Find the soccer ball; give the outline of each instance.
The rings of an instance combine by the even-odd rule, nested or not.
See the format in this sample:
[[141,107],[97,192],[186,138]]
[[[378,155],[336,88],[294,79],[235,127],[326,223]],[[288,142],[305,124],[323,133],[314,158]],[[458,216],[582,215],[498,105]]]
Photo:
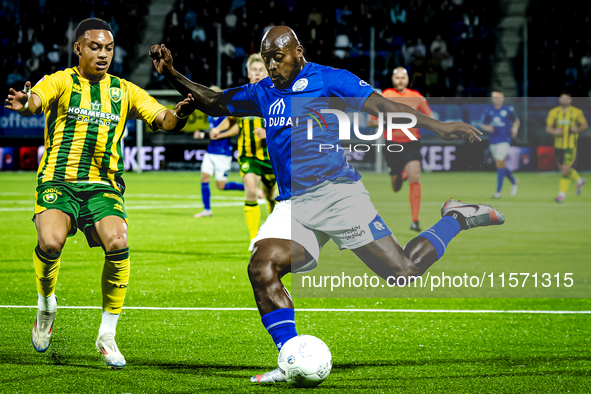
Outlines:
[[297,387],[315,387],[325,380],[332,368],[332,356],[328,347],[323,341],[316,337],[308,335],[300,335],[291,339],[284,344],[279,354],[278,358],[279,370],[285,379]]

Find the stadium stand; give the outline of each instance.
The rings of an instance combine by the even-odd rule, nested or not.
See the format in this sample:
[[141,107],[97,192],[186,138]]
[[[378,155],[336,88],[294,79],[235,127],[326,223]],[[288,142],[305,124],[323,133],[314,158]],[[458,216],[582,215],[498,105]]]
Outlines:
[[98,2],[87,0],[76,1],[70,0],[63,1],[51,0],[27,0],[17,1],[3,0],[0,9],[0,23],[3,27],[0,31],[0,50],[3,54],[0,65],[0,82],[6,92],[13,85],[21,88],[24,81],[30,80],[34,83],[44,75],[67,67],[68,52],[72,49],[67,47],[69,33],[65,33],[71,19],[74,29],[79,21],[89,17],[100,17],[110,23],[117,37],[121,38],[117,42],[114,61],[110,71],[124,77],[128,76],[137,53],[136,46],[140,39],[144,23],[144,18],[148,11],[148,2],[120,0]]
[[[375,82],[377,88],[389,88],[391,71],[398,66],[406,66],[410,71],[412,87],[421,91],[427,96],[484,96],[488,93],[491,71],[490,66],[495,44],[494,32],[500,13],[498,4],[462,0],[431,2],[412,0],[380,2],[346,2],[327,1],[310,8],[296,5],[294,0],[270,1],[264,5],[243,0],[190,3],[183,0],[178,0],[168,15],[162,41],[173,50],[177,67],[188,77],[208,85],[216,83],[216,24],[222,24],[222,84],[224,88],[246,83],[245,60],[249,54],[257,51],[263,34],[273,25],[285,24],[294,28],[306,50],[308,60],[347,69],[369,81],[370,31],[374,26],[376,55]],[[156,75],[149,87],[159,87],[161,80]]]

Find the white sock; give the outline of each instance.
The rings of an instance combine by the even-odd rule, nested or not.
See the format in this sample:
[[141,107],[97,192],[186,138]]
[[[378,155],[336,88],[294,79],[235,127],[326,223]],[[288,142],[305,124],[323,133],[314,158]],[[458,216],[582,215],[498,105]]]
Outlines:
[[566,194],[565,192],[559,191],[558,196],[564,198],[565,198]]
[[99,336],[103,335],[104,333],[111,332],[115,335],[116,331],[116,327],[119,316],[119,314],[113,314],[107,311],[103,310],[102,317],[102,321],[99,330]]
[[55,293],[48,297],[42,296],[42,295],[38,293],[38,308],[40,311],[49,312],[55,312],[57,308],[57,300],[55,294]]

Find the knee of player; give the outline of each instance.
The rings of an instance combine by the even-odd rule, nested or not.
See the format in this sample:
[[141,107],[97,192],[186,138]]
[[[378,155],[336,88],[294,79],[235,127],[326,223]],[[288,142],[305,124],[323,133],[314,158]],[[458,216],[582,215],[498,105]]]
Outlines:
[[216,184],[217,189],[220,190],[224,190],[226,183],[225,181],[217,181]]
[[113,234],[109,236],[107,240],[103,240],[105,250],[108,251],[118,250],[123,249],[128,247],[127,240],[127,235],[125,234]]
[[50,238],[40,239],[39,242],[40,249],[49,254],[54,255],[60,254],[64,246],[65,241],[60,240],[56,237],[48,237]]
[[281,272],[285,271],[285,267],[291,265],[291,256],[289,255],[289,251],[286,251],[282,248],[269,247],[265,248],[264,246],[256,249],[252,256],[248,266],[248,273],[251,283],[263,283],[271,281],[276,278],[278,278]]

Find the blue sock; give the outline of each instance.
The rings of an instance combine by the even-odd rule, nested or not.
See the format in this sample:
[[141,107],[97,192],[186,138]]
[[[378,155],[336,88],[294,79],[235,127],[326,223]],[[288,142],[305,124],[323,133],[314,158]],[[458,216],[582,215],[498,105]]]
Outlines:
[[210,205],[211,195],[210,186],[208,182],[202,182],[201,185],[202,198],[205,211],[206,210],[210,210]]
[[244,191],[245,189],[244,185],[243,183],[231,182],[227,182],[225,185],[224,190],[237,190]]
[[435,248],[437,253],[437,259],[439,260],[443,255],[449,242],[461,231],[461,227],[458,221],[451,216],[445,216],[431,227],[417,236],[427,238]]
[[298,336],[295,324],[295,313],[294,309],[288,308],[281,308],[262,316],[261,321],[273,339],[278,349],[281,350],[281,347],[291,338]]
[[516,181],[513,174],[511,170],[507,168],[505,168],[505,174],[510,181],[512,185],[516,183]]
[[501,192],[503,186],[503,182],[505,174],[505,169],[501,168],[500,168],[498,169],[497,170],[497,192]]

